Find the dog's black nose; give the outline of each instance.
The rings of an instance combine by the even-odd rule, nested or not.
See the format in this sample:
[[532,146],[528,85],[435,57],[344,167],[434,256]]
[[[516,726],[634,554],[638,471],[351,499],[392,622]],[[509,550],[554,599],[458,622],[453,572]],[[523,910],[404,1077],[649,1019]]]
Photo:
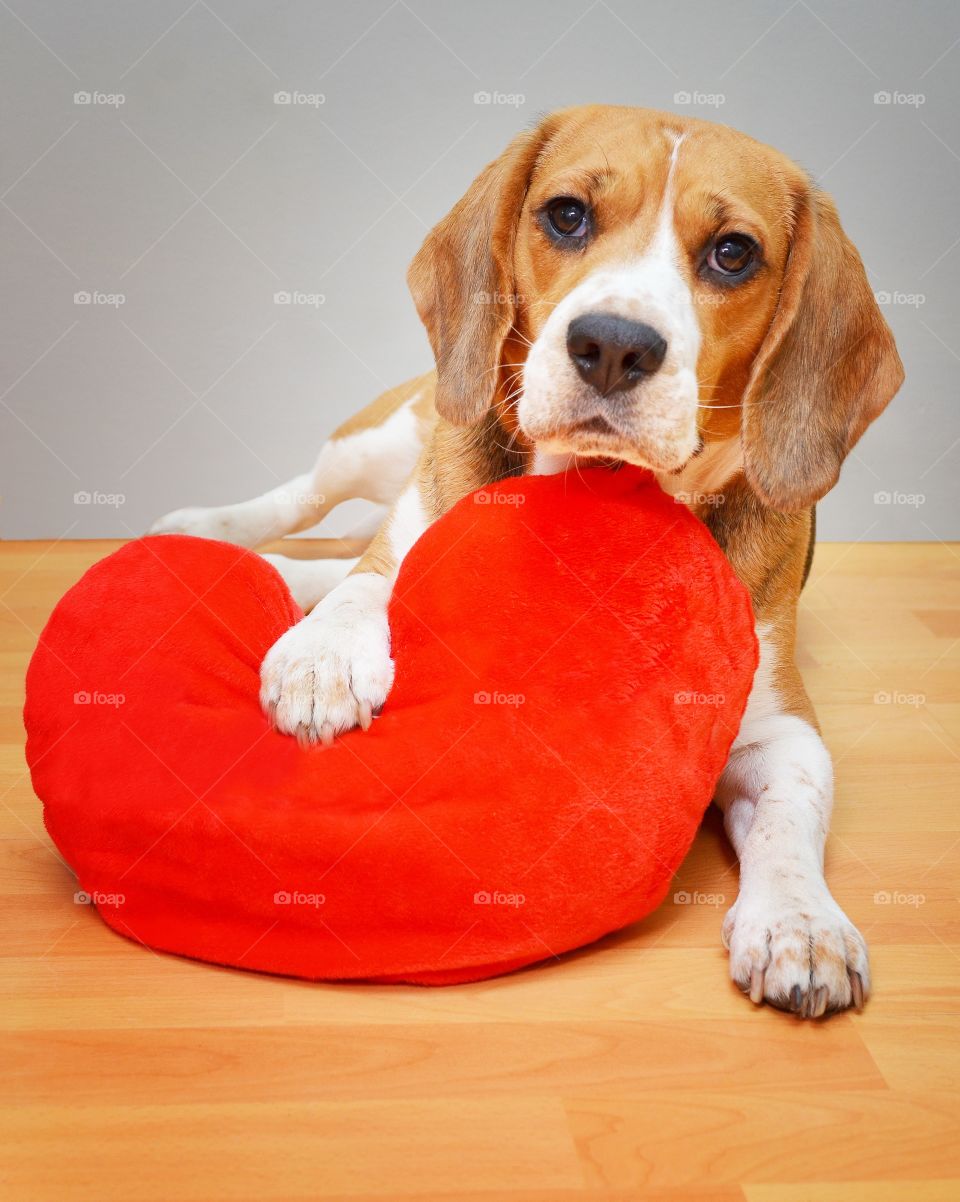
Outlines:
[[631,388],[660,368],[667,353],[667,343],[654,327],[610,314],[587,313],[571,321],[567,334],[568,352],[581,378],[604,395]]

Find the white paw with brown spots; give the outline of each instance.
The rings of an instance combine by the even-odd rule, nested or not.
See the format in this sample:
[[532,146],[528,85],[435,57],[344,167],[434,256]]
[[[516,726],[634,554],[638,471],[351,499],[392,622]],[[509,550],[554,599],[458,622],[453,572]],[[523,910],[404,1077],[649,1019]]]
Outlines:
[[295,735],[302,744],[331,743],[336,735],[356,727],[369,728],[374,714],[384,703],[393,681],[394,667],[391,657],[387,609],[389,582],[373,573],[360,573],[349,577],[329,593],[304,620],[289,629],[268,652],[261,666],[261,705],[279,732]]
[[864,939],[823,886],[813,887],[809,895],[754,887],[742,892],[723,922],[722,939],[729,951],[731,979],[757,1004],[765,1001],[805,1018],[818,1018],[830,1011],[852,1007],[861,1009],[869,992],[870,981],[868,953]]

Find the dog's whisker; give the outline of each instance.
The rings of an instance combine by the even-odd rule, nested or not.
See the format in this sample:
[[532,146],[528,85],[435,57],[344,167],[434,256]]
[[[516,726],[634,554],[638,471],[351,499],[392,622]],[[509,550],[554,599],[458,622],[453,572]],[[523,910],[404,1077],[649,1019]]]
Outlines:
[[488,375],[506,368],[522,370],[526,363],[498,363],[480,373],[475,379],[475,383],[481,381]]

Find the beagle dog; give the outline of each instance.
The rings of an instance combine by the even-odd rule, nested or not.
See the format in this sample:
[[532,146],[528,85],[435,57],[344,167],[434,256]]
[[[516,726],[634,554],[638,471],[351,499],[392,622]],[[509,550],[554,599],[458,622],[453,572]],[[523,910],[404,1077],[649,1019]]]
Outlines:
[[281,731],[324,744],[355,725],[367,729],[394,680],[386,606],[400,563],[422,532],[462,496],[505,475],[562,471],[579,459],[625,461],[653,469],[663,488],[702,517],[752,595],[761,655],[748,705],[715,796],[740,863],[740,894],[721,927],[733,979],[755,1004],[765,1000],[807,1018],[865,1002],[870,982],[866,945],[829,892],[823,873],[824,846],[832,807],[832,766],[794,660],[797,601],[813,549],[814,503],[836,483],[843,459],[903,382],[902,366],[855,249],[842,231],[833,202],[782,154],[724,126],[640,108],[590,106],[559,111],[515,138],[428,236],[409,269],[409,285],[435,354],[437,369],[378,398],[334,433],[310,472],[254,500],[220,508],[179,510],[156,523],[154,532],[186,532],[252,546],[310,527],[339,501],[358,496],[391,508],[360,560],[297,561],[271,556],[308,615],[276,642],[263,661],[261,702]]

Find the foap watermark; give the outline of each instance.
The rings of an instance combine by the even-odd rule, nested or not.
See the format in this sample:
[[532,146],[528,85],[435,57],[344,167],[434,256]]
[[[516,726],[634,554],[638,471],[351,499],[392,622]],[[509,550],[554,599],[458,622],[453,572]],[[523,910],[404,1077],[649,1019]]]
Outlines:
[[897,290],[889,291],[880,289],[873,294],[878,305],[885,306],[897,305],[898,306],[918,308],[926,304],[926,295],[922,293],[910,293]]
[[525,695],[521,693],[511,693],[496,691],[479,691],[474,694],[474,705],[501,705],[515,708],[525,704]]
[[73,304],[79,305],[104,306],[118,308],[125,304],[126,296],[122,293],[110,293],[98,291],[90,291],[82,290],[73,293]]
[[727,699],[724,693],[708,693],[691,690],[685,690],[674,693],[674,701],[675,705],[706,706],[718,707],[723,705]]
[[274,305],[295,306],[301,306],[318,308],[325,304],[326,299],[325,294],[295,290],[290,292],[285,290],[273,293],[273,301]]
[[725,894],[682,889],[675,892],[673,896],[673,902],[677,905],[705,905],[718,908],[726,903]]
[[122,493],[109,493],[98,491],[92,491],[80,490],[73,495],[73,501],[74,505],[91,506],[105,506],[118,508],[126,503],[126,495]]
[[324,905],[326,901],[326,895],[322,893],[293,890],[289,891],[282,890],[274,893],[273,900],[275,905],[307,906],[318,908]]
[[917,908],[925,903],[926,899],[925,894],[895,890],[882,890],[875,892],[873,899],[876,905],[892,906],[897,905]]
[[875,505],[892,506],[904,506],[918,508],[926,503],[926,496],[922,493],[911,493],[894,490],[882,490],[874,493],[873,500]]
[[473,99],[474,105],[493,106],[501,106],[518,108],[526,104],[526,97],[524,93],[519,93],[481,90],[474,93]]
[[299,507],[305,506],[316,507],[322,506],[326,500],[325,494],[309,491],[294,491],[281,487],[271,491],[271,496],[281,503],[293,505]]
[[506,906],[517,908],[525,904],[525,894],[496,890],[481,890],[474,893],[473,900],[475,905]]
[[690,297],[691,300],[694,305],[708,308],[718,307],[727,303],[730,298],[730,294],[721,292],[711,293],[703,291],[696,295]]
[[326,97],[324,93],[282,90],[274,93],[272,102],[277,106],[304,107],[317,109],[326,103]]
[[706,505],[714,508],[724,505],[726,498],[723,492],[711,492],[707,493],[695,491],[681,491],[673,495],[675,503],[687,506]]
[[73,94],[73,102],[75,106],[98,106],[118,108],[125,104],[126,98],[124,93],[109,93],[98,91],[78,91]]
[[117,907],[125,904],[125,894],[121,893],[104,892],[96,890],[89,891],[85,890],[79,890],[74,893],[74,904],[81,905],[88,905]]
[[479,290],[473,293],[473,303],[480,305],[504,305],[519,306],[525,304],[525,298],[523,294],[515,293],[506,293],[498,291],[492,291]]
[[882,90],[874,93],[873,104],[881,106],[895,106],[919,108],[926,103],[926,96],[922,93],[910,93],[899,91],[892,91]]
[[724,105],[727,97],[722,93],[715,93],[683,90],[674,93],[673,100],[674,104],[680,106],[694,106],[718,108]]
[[873,697],[873,703],[877,705],[887,705],[906,706],[917,708],[926,705],[926,695],[922,693],[915,693],[898,690],[882,690],[875,693]]
[[474,504],[485,506],[514,506],[519,507],[525,504],[526,499],[525,495],[481,489],[473,494],[473,500]]
[[124,704],[126,700],[125,693],[111,693],[98,691],[81,690],[74,693],[73,700],[75,705],[94,706],[106,706],[114,708],[118,708]]

